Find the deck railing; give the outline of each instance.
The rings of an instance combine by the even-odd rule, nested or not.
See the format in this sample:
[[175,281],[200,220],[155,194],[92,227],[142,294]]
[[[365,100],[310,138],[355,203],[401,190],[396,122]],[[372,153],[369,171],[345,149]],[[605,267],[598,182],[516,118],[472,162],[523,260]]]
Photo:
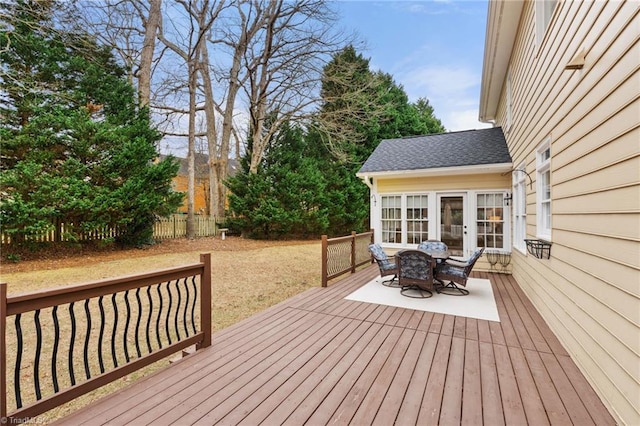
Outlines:
[[373,242],[373,229],[368,232],[358,234],[354,231],[348,236],[338,237],[329,239],[326,235],[322,235],[322,287],[327,287],[329,280],[339,276],[347,272],[355,273],[357,267],[373,261],[367,246]]
[[210,254],[202,254],[199,263],[159,271],[20,295],[7,296],[7,283],[0,283],[0,419],[7,424],[29,423],[35,417],[60,405],[193,345],[198,349],[211,345],[211,277]]

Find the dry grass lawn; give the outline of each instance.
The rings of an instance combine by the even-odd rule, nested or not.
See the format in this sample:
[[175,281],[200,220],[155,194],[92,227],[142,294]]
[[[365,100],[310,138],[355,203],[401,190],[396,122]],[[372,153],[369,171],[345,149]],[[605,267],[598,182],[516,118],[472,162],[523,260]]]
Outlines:
[[63,253],[64,257],[56,257],[55,253],[46,253],[41,260],[36,258],[16,263],[2,262],[0,280],[9,284],[8,294],[24,293],[47,288],[87,282],[184,265],[198,262],[200,253],[212,253],[212,288],[214,330],[221,329],[309,288],[320,285],[321,269],[320,241],[257,241],[234,237],[228,237],[223,241],[218,238],[203,238],[189,241],[185,239],[168,240],[146,249],[136,249],[120,251],[96,251],[73,253]]
[[[145,272],[199,262],[199,253],[212,253],[212,314],[214,331],[227,327],[264,309],[314,286],[320,286],[321,266],[321,241],[256,241],[243,239],[239,237],[228,237],[225,241],[214,238],[168,240],[146,249],[118,251],[111,250],[71,251],[62,250],[42,253],[14,264],[2,261],[0,281],[8,283],[9,295]],[[167,365],[167,361],[162,361],[140,373],[120,380],[42,416],[39,423],[47,423],[125,385],[136,377]]]

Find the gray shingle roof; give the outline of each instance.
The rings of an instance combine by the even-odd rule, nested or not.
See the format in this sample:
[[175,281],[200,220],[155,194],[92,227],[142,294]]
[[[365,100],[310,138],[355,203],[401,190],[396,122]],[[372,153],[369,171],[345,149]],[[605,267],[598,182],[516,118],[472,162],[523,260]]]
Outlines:
[[487,129],[472,130],[383,140],[362,166],[358,174],[378,172],[388,172],[439,168],[508,163],[512,162],[501,126]]

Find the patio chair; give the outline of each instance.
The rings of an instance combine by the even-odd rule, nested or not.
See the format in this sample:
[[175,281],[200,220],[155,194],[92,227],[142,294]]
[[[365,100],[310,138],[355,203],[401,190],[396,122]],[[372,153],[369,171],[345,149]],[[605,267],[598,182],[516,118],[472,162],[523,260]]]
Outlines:
[[442,285],[436,285],[436,291],[439,293],[458,296],[463,295],[468,295],[469,291],[465,289],[467,281],[476,262],[480,257],[484,251],[484,247],[476,250],[468,260],[464,261],[460,261],[452,259],[448,259],[444,262],[436,266],[435,280]]
[[379,244],[374,243],[369,245],[368,248],[372,256],[376,262],[379,268],[381,278],[392,275],[391,279],[382,281],[382,284],[389,287],[400,287],[397,281],[397,264],[390,258]]
[[[430,254],[434,257],[434,252],[440,251],[441,252],[446,252],[448,256],[448,247],[444,242],[437,240],[427,240],[420,243],[417,248],[419,250],[423,250]],[[443,263],[447,256],[443,257],[436,256],[435,259],[436,263],[438,264]]]
[[433,250],[448,251],[448,247],[444,242],[437,240],[428,240],[421,242],[418,246],[418,250]]
[[396,261],[398,265],[398,280],[401,287],[401,295],[416,298],[427,298],[433,296],[433,267],[434,263],[432,257],[423,251],[417,250],[406,250],[396,254]]

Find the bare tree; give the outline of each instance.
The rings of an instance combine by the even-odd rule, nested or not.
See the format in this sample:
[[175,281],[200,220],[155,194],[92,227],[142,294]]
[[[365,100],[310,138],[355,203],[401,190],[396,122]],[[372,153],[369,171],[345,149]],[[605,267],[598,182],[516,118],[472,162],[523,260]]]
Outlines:
[[[237,126],[238,112],[245,106],[245,112],[241,113],[249,127],[246,133],[251,140],[250,172],[255,172],[271,139],[284,122],[306,120],[316,109],[323,65],[350,40],[335,29],[336,16],[329,7],[330,0],[176,0],[164,3],[160,0],[104,0],[103,28],[111,43],[120,46],[121,55],[137,79],[140,102],[149,106],[167,136],[179,136],[187,139],[188,186],[187,203],[189,230],[192,230],[195,192],[195,163],[196,140],[206,137],[209,162],[209,214],[224,217],[228,164],[233,140],[236,158],[241,154],[241,129]],[[160,47],[156,46],[155,35],[160,41]]]
[[325,0],[300,0],[294,1],[270,0],[264,11],[264,25],[249,47],[244,59],[248,79],[248,83],[244,87],[249,104],[250,132],[252,142],[250,172],[255,173],[271,138],[285,122],[305,120],[314,110],[319,100],[318,93],[323,66],[329,58],[346,44],[346,37],[335,29],[336,16],[328,6],[329,2]]
[[322,91],[323,105],[311,125],[316,128],[317,134],[321,136],[325,145],[335,158],[344,163],[362,160],[352,158],[352,150],[348,147],[367,141],[367,123],[381,122],[388,119],[388,113],[385,103],[379,98],[385,94],[379,90],[384,86],[385,75],[379,72],[371,74],[368,63],[356,60],[332,62],[330,70],[323,75],[324,84],[331,89]]
[[[195,211],[194,207],[195,191],[196,120],[198,97],[198,79],[203,62],[203,53],[206,41],[214,21],[221,9],[224,2],[218,3],[218,8],[212,8],[208,0],[176,0],[184,9],[187,18],[179,23],[181,30],[172,32],[177,37],[183,36],[180,41],[170,40],[165,32],[162,23],[159,28],[158,36],[164,45],[182,59],[187,68],[188,106],[188,149],[187,156],[188,172],[187,205],[187,238],[195,238]],[[183,29],[187,30],[185,35]],[[174,26],[178,23],[174,22]]]
[[233,4],[234,16],[230,16],[224,26],[220,26],[217,38],[209,40],[215,45],[222,44],[231,52],[230,67],[216,70],[217,75],[221,76],[226,83],[222,88],[224,95],[221,101],[217,106],[217,110],[222,118],[222,129],[219,146],[215,149],[209,144],[209,158],[211,174],[211,198],[212,206],[211,210],[217,217],[224,217],[224,208],[226,197],[226,188],[223,184],[227,177],[229,156],[232,136],[236,139],[236,157],[240,156],[240,139],[237,134],[234,122],[238,94],[250,75],[241,67],[249,45],[264,26],[266,17],[261,1],[241,0]]

